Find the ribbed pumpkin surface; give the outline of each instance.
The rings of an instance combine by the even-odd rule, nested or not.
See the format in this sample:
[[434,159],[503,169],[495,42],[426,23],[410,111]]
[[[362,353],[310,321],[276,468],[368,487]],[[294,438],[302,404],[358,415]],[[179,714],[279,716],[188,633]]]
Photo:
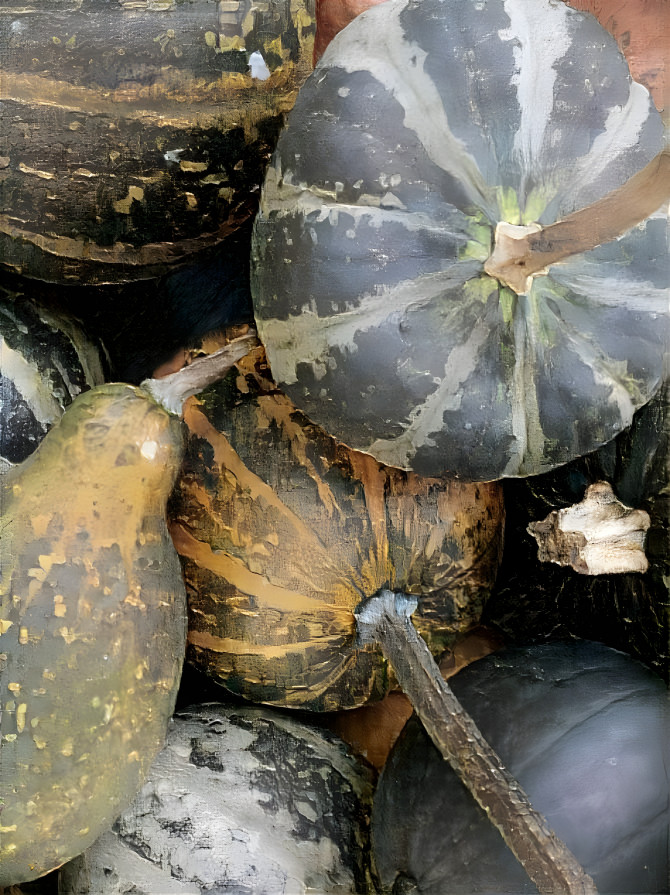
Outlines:
[[187,408],[185,418],[190,431],[185,464],[171,505],[172,535],[183,562],[189,596],[189,657],[231,690],[260,701],[328,711],[358,705],[382,695],[389,685],[387,667],[377,651],[357,648],[353,609],[384,585],[419,595],[416,623],[436,654],[442,651],[455,634],[477,620],[494,578],[500,556],[503,512],[500,485],[474,485],[420,477],[380,465],[369,456],[351,450],[311,423],[273,383],[260,349],[239,364],[237,372],[205,392]]
[[609,194],[640,170],[663,148],[662,123],[645,88],[633,81],[614,40],[593,18],[549,0],[470,2],[451,0],[391,0],[363,13],[333,40],[295,105],[267,176],[255,233],[253,290],[258,324],[277,381],[307,414],[339,438],[384,462],[429,475],[448,473],[481,480],[544,471],[609,441],[659,386],[663,350],[668,344],[668,263],[667,216],[659,212],[617,240],[553,265],[520,295],[484,272],[497,223],[547,226]]

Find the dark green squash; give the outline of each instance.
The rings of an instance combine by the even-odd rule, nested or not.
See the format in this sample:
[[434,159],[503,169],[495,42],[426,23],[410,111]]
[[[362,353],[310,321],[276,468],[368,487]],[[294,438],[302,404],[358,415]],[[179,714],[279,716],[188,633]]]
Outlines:
[[[589,641],[569,641],[502,650],[461,670],[450,682],[458,699],[556,834],[564,841],[603,893],[667,893],[670,808],[668,692],[662,680],[626,655]],[[524,895],[537,892],[497,831],[434,746],[419,723],[412,718],[399,739],[380,777],[372,817],[373,848],[377,869],[387,892],[423,895],[473,895],[477,893]]]

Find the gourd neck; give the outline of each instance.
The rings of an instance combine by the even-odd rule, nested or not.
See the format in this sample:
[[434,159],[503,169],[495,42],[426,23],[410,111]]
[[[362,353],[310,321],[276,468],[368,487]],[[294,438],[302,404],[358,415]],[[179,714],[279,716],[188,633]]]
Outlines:
[[503,221],[497,224],[493,251],[484,266],[484,271],[518,294],[527,294],[535,276],[546,274],[550,266],[571,256],[583,253],[618,238],[659,209],[670,197],[670,149],[665,148],[649,164],[620,187],[598,201],[554,224],[544,227],[537,224],[518,226]]

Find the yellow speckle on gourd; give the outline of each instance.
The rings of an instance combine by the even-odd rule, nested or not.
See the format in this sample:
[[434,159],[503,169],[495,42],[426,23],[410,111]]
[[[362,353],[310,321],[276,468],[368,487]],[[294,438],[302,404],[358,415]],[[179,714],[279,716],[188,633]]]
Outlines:
[[11,620],[0,619],[0,635],[4,634],[10,629],[13,624]]
[[47,741],[35,735],[34,734],[32,738],[37,749],[41,750],[45,749],[47,745]]
[[135,185],[131,185],[125,198],[113,202],[113,206],[116,211],[121,214],[130,214],[131,206],[133,201],[141,202],[144,197],[144,190],[140,187]]
[[7,688],[11,692],[17,694],[19,693],[21,689],[21,685],[17,682],[12,682],[8,683]]
[[64,617],[67,612],[67,606],[65,605],[63,596],[60,594],[55,594],[53,600],[54,598],[54,615],[57,617]]
[[64,555],[55,553],[53,554],[44,554],[38,556],[38,561],[42,569],[48,574],[50,571],[53,565],[65,564],[68,561]]
[[13,825],[5,826],[0,825],[0,834],[7,833],[15,832],[17,830],[17,826],[18,825],[14,824]]
[[70,739],[66,740],[61,750],[61,754],[65,757],[71,757],[73,753],[74,749],[74,742],[73,738],[68,738]]
[[18,640],[21,645],[26,645],[29,641],[28,627],[22,626],[19,630],[19,636]]
[[27,703],[22,703],[17,707],[16,714],[16,720],[17,732],[22,733],[25,728],[27,707]]

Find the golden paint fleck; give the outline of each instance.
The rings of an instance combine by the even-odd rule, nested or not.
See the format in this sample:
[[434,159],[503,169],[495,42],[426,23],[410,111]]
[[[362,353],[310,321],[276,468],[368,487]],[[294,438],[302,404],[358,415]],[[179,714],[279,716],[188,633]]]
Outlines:
[[18,733],[22,733],[25,728],[27,707],[27,703],[21,703],[18,707],[16,711],[16,724]]
[[16,682],[11,682],[7,684],[7,689],[11,692],[17,694],[21,691],[21,687],[20,683]]
[[133,762],[131,761],[139,762],[141,759],[139,752],[135,751],[131,751],[133,752],[129,753],[128,758],[127,757],[128,762]]
[[19,170],[23,173],[39,177],[41,179],[48,179],[46,180],[54,179],[56,175],[54,173],[41,170],[28,166],[23,163],[19,163]]
[[17,734],[7,734],[3,736],[3,740],[7,742],[15,742],[17,738]]
[[113,206],[116,211],[121,214],[130,214],[131,207],[133,201],[141,202],[144,197],[144,190],[140,187],[135,185],[131,185],[128,190],[128,193],[126,197],[113,202]]
[[0,619],[0,635],[4,634],[10,629],[13,624],[11,620]]
[[54,615],[61,618],[65,616],[67,611],[67,606],[65,605],[63,596],[60,594],[55,594],[54,597]]
[[73,738],[68,738],[70,739],[66,740],[61,750],[61,754],[65,757],[71,757],[73,753],[74,749],[74,742]]
[[47,745],[47,741],[33,734],[33,741],[37,749],[41,750],[45,749]]
[[18,642],[22,645],[26,645],[29,641],[28,627],[22,626],[19,630],[19,635]]
[[42,678],[52,681],[56,679],[56,674],[48,669],[45,669],[42,674]]
[[197,162],[182,160],[180,163],[180,169],[185,172],[192,172],[197,173],[206,171],[208,167],[208,163],[204,162]]

